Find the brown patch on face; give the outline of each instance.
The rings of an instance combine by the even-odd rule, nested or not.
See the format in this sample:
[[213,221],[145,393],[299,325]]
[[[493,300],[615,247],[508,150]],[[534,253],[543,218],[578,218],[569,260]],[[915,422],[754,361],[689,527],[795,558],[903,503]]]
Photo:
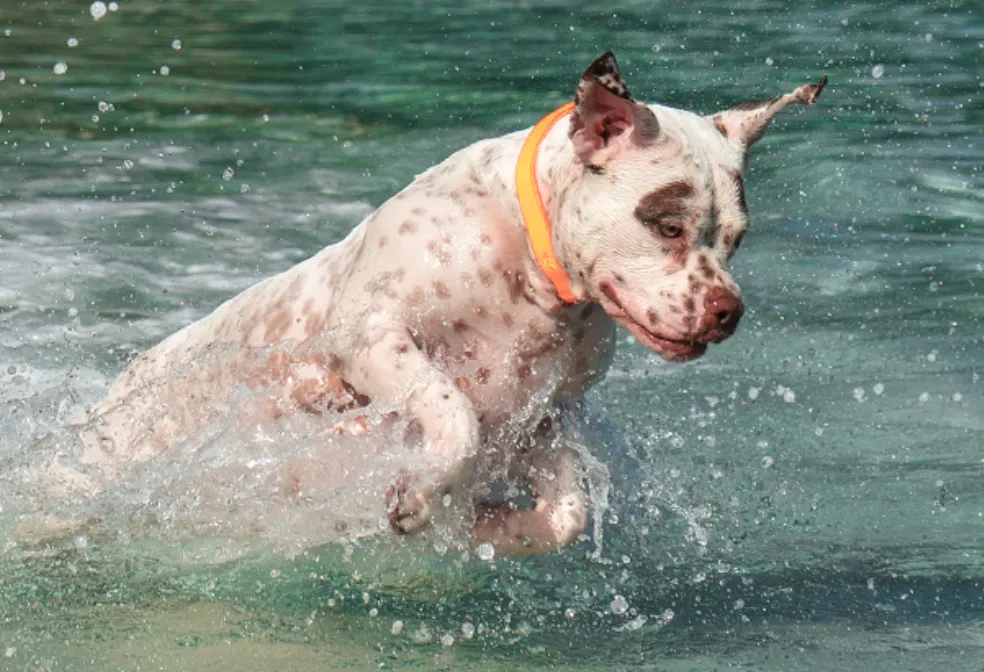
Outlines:
[[411,234],[416,232],[418,228],[416,223],[410,220],[405,220],[398,229],[398,232],[400,235]]
[[423,216],[426,212],[423,208],[419,207],[416,207],[411,210],[411,214],[418,216]]
[[483,268],[479,268],[477,273],[479,280],[483,286],[488,287],[492,286],[493,278],[493,274],[487,269]]
[[403,298],[409,305],[420,305],[424,302],[425,296],[423,288],[419,285],[414,287],[412,291]]
[[688,284],[691,294],[697,294],[700,290],[704,284],[693,274],[689,274],[688,277]]
[[454,381],[457,387],[462,391],[467,391],[471,385],[470,381],[466,378],[462,377],[457,377]]
[[530,365],[523,364],[518,367],[517,371],[517,375],[518,379],[522,381],[528,379],[532,373]]
[[480,237],[480,241],[483,245],[488,246],[492,245],[492,241],[491,237],[486,234],[482,234]]
[[696,302],[693,296],[687,296],[684,302],[684,307],[687,313],[692,313],[696,312]]
[[452,323],[452,328],[454,332],[459,334],[462,333],[470,328],[468,324],[464,320],[460,319],[455,319]]
[[436,296],[441,299],[445,300],[451,298],[452,294],[450,289],[448,285],[441,281],[435,281],[433,284],[433,288]]
[[445,360],[450,350],[450,346],[447,340],[442,337],[428,342],[425,345],[425,352],[428,358],[432,360]]
[[641,199],[634,212],[635,216],[645,225],[667,224],[671,223],[682,227],[686,222],[686,201],[695,194],[695,187],[691,181],[679,180],[668,184],[654,190]]
[[514,320],[512,316],[508,313],[502,313],[502,320],[503,324],[507,327],[512,327],[514,324]]
[[400,355],[404,355],[410,351],[410,346],[406,343],[400,343],[393,348],[395,352]]
[[654,309],[650,308],[647,311],[647,318],[648,322],[652,325],[656,325],[659,321],[657,312]]
[[487,309],[481,306],[477,306],[473,308],[474,314],[478,317],[484,319],[488,314]]
[[489,381],[491,376],[491,372],[489,368],[485,367],[481,367],[476,371],[475,378],[477,383],[481,385],[486,385]]
[[727,128],[722,121],[718,115],[713,118],[713,124],[720,134],[726,138],[728,137],[728,132]]
[[380,248],[384,248],[388,242],[388,238],[386,236],[383,236],[379,239],[378,243],[378,247]]
[[714,277],[714,271],[706,254],[702,253],[698,257],[698,268],[705,279],[710,279]]

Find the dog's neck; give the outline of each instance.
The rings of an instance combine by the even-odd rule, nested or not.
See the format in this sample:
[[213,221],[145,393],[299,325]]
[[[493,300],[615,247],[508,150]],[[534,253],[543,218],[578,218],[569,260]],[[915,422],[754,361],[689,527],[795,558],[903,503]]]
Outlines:
[[[573,147],[568,137],[569,119],[563,117],[548,133],[538,149],[536,171],[541,199],[550,222],[554,251],[558,261],[569,277],[570,287],[577,304],[592,301],[580,262],[571,251],[576,249],[574,232],[568,219],[572,209],[566,202],[578,200],[577,193],[585,168],[575,155]],[[510,224],[510,235],[522,243],[519,247],[526,251],[522,263],[523,270],[530,283],[534,299],[546,312],[556,312],[566,304],[559,296],[553,284],[537,264],[534,251],[529,241],[525,222],[521,213],[515,188],[516,166],[523,143],[529,134],[528,130],[506,136],[497,141],[501,143],[500,157],[491,168],[496,174],[496,181],[507,186],[501,203]]]

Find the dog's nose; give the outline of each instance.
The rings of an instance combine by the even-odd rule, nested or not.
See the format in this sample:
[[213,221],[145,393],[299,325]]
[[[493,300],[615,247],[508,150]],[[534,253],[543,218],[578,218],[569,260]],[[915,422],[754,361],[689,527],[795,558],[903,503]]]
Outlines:
[[739,296],[723,287],[715,287],[707,293],[704,302],[704,313],[701,323],[702,330],[710,336],[713,341],[720,341],[733,334],[743,313],[743,304]]

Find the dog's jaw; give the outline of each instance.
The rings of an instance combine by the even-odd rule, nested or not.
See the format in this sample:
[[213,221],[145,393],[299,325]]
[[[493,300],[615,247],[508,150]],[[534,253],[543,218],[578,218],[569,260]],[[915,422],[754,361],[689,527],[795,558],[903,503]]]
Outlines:
[[679,335],[670,336],[658,334],[648,329],[627,310],[612,283],[602,280],[598,285],[599,293],[598,302],[610,317],[629,330],[640,343],[666,360],[674,362],[683,362],[697,359],[707,351],[707,342],[684,338]]

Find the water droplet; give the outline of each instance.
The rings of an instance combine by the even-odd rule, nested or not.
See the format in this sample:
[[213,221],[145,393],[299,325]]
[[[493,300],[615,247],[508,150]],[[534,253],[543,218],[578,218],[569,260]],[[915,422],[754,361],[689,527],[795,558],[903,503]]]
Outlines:
[[927,355],[926,359],[930,362],[934,362],[937,360],[938,352],[939,351],[933,350]]
[[182,43],[180,39],[176,39],[172,41],[171,45],[172,49],[177,50],[175,51],[181,50],[182,46]]
[[467,622],[461,625],[461,629],[462,635],[464,639],[468,640],[472,639],[475,633],[475,628],[473,624]]
[[250,186],[246,183],[242,183],[244,184],[241,184],[239,189],[240,193],[244,194],[249,192],[250,190]]
[[395,620],[391,627],[391,634],[398,635],[402,633],[404,628],[404,623],[400,620]]
[[11,658],[15,655],[17,650],[14,646],[9,646],[5,648],[5,657],[10,658]]
[[760,392],[760,388],[750,387],[748,391],[748,396],[750,400],[756,400],[758,397]]
[[884,389],[884,384],[880,383],[877,383],[872,387],[874,394],[879,395],[883,394],[885,387]]
[[782,393],[783,400],[787,403],[793,403],[796,401],[796,397],[795,392],[790,389],[785,388]]
[[569,608],[565,610],[565,617],[570,620],[575,618],[576,613],[574,609],[570,608]]
[[374,617],[378,616],[378,608],[373,607],[375,608],[370,609],[369,614],[370,617]]
[[261,116],[264,123],[268,122],[270,118],[268,114],[265,114]]
[[98,20],[105,16],[107,11],[107,7],[105,3],[100,0],[96,0],[91,4],[89,9],[90,13],[95,20]]
[[773,467],[775,463],[775,459],[770,456],[764,456],[762,459],[762,467],[766,469]]
[[454,638],[451,634],[447,633],[443,634],[440,640],[442,645],[446,648],[451,648],[454,644]]
[[653,53],[659,53],[661,50],[661,45],[657,44],[653,44],[655,45],[652,45],[651,50]]
[[167,76],[171,73],[170,72],[169,66],[165,65],[164,65],[160,67],[159,71],[162,76]]
[[616,595],[610,606],[611,612],[615,615],[623,615],[628,611],[629,607],[627,600],[622,595]]
[[442,504],[445,508],[449,508],[452,503],[452,498],[450,494],[446,493],[442,498]]
[[767,57],[765,60],[765,64],[768,66],[772,66],[774,63],[773,59],[771,57]]
[[67,40],[67,46],[71,48],[75,48],[78,47],[79,43],[80,43],[78,38],[74,37],[69,37]]
[[222,179],[226,181],[232,180],[235,174],[234,168],[228,167],[224,171],[222,175]]
[[128,170],[132,169],[133,165],[134,165],[132,161],[132,160],[127,159],[122,163],[124,170]]
[[960,402],[962,399],[962,394],[959,392],[954,392],[951,398],[953,402]]
[[853,397],[857,402],[862,403],[866,400],[865,395],[865,391],[863,387],[858,387],[853,389]]
[[477,547],[476,552],[480,559],[487,562],[492,560],[495,555],[495,550],[491,543],[487,542],[484,542]]
[[885,70],[884,65],[878,64],[871,68],[871,74],[873,78],[878,79],[883,78]]
[[98,123],[100,119],[99,115],[95,114],[94,113],[91,117],[92,122],[94,123]]
[[925,403],[929,401],[930,397],[929,393],[925,392],[924,392],[920,394],[918,399],[920,403]]
[[1,109],[0,111],[0,123],[2,123],[3,119],[3,113]]
[[84,535],[80,535],[75,538],[74,543],[76,549],[82,549],[86,548],[88,544],[88,538]]
[[67,63],[60,61],[54,65],[53,70],[56,75],[62,75],[66,73],[68,69]]

